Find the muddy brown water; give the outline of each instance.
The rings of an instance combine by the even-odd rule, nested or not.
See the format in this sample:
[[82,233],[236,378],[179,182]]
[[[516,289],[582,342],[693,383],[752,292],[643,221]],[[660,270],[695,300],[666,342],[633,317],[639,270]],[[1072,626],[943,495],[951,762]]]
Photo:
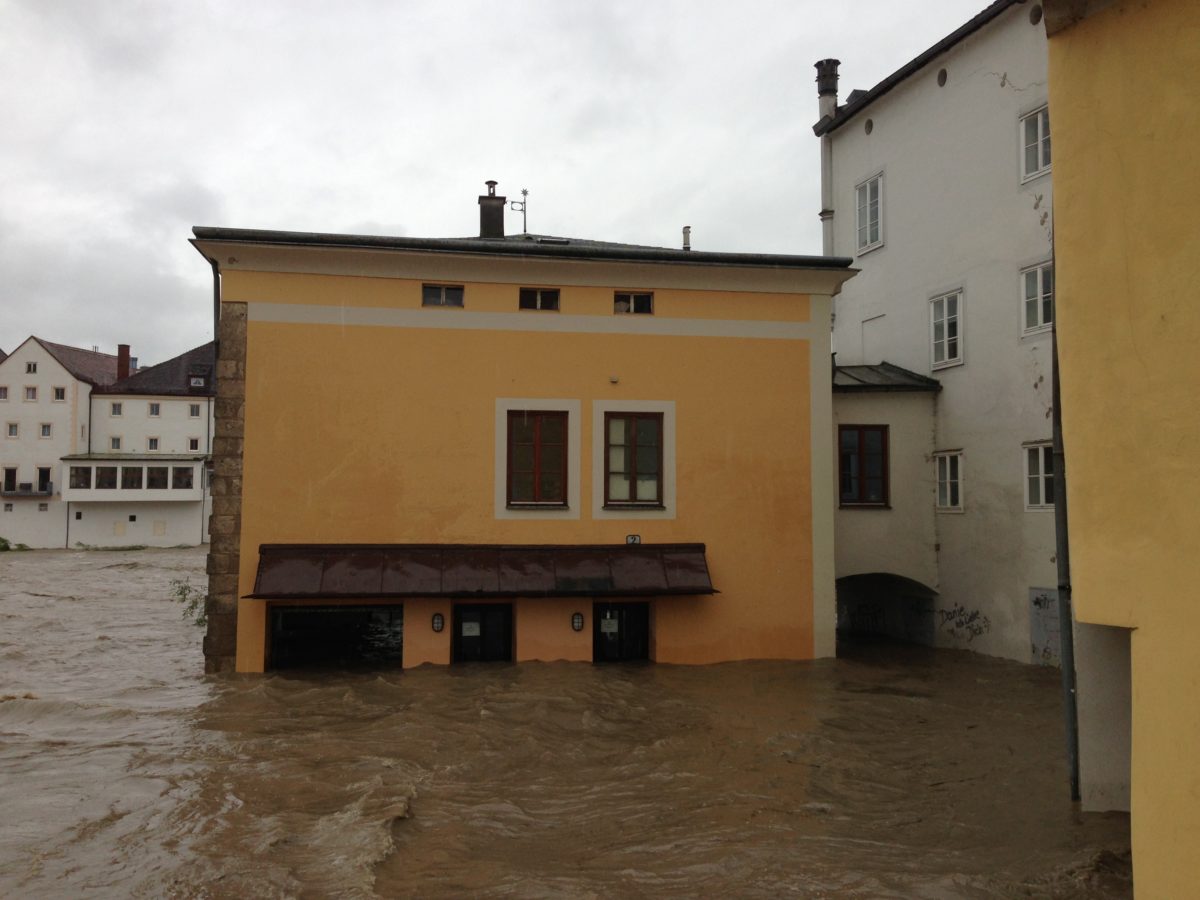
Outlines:
[[172,578],[204,585],[202,550],[0,553],[0,895],[7,897],[371,897],[375,896],[992,898],[997,897],[1114,898],[1130,896],[1127,816],[1079,813],[1067,799],[1057,672],[948,651],[859,644],[842,658],[806,663],[755,662],[699,667],[538,664],[232,678],[201,677],[200,634],[167,599]]

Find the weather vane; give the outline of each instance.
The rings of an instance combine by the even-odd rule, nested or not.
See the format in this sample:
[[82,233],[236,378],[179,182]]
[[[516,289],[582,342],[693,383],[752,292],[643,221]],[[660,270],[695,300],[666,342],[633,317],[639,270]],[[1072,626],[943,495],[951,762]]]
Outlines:
[[521,193],[522,197],[522,201],[511,201],[509,205],[513,211],[520,211],[522,214],[522,229],[523,233],[528,233],[526,211],[528,191],[527,189],[522,188]]

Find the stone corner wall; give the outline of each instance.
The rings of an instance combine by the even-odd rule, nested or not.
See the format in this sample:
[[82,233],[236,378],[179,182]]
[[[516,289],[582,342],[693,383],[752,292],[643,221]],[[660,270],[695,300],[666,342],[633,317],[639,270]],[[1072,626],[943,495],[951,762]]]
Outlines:
[[207,630],[203,644],[206,674],[235,671],[241,519],[247,308],[245,303],[222,303],[216,376],[215,431],[212,452],[213,475],[211,480],[212,512],[210,519],[210,546],[207,562],[209,582],[206,600]]

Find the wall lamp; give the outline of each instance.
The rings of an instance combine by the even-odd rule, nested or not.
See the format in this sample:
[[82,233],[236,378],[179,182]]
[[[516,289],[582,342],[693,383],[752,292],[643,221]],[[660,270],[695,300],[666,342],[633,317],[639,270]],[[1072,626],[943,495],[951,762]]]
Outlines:
[[443,631],[445,623],[443,613],[437,612],[432,615],[431,627],[434,632],[439,633]]
[[579,612],[575,612],[571,618],[571,627],[576,632],[582,631],[584,624],[584,618],[583,614]]

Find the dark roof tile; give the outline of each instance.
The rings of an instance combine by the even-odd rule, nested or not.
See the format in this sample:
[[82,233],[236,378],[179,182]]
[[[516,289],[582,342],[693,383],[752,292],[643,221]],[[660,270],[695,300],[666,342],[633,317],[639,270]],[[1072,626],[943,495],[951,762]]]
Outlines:
[[[117,394],[207,396],[215,395],[215,344],[210,342],[159,364],[141,369],[128,377],[97,392],[103,394]],[[192,388],[190,382],[193,375],[204,376],[204,386]]]
[[36,337],[32,338],[40,345],[74,377],[95,386],[103,386],[113,384],[117,379],[117,356],[59,344],[44,340]]

